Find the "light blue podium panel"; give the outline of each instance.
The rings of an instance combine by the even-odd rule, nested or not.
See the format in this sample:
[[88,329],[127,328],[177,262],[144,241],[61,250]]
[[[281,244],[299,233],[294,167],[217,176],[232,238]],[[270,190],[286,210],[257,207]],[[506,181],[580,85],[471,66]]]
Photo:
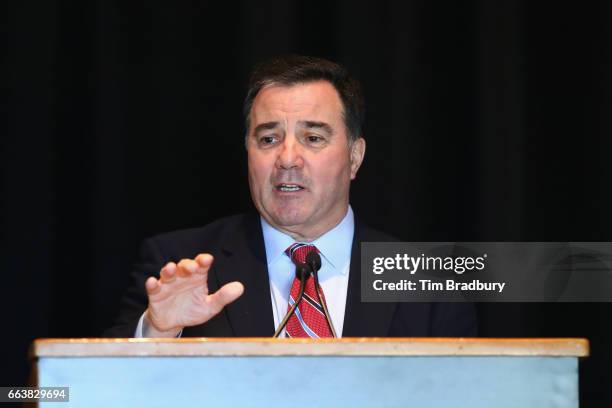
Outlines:
[[43,407],[262,407],[286,406],[341,407],[543,407],[578,408],[578,357],[588,356],[588,341],[579,339],[367,339],[313,340],[225,339],[121,340],[81,339],[77,340],[36,340],[32,354],[37,360],[38,386],[70,386],[70,402],[39,403]]

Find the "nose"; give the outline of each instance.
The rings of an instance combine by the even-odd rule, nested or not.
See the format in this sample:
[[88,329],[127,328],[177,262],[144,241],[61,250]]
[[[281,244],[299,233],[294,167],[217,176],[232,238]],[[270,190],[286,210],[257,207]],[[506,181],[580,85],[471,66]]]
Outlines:
[[279,169],[289,170],[290,169],[301,168],[303,165],[302,149],[299,143],[297,143],[295,137],[287,136],[284,140],[282,144],[279,148],[276,164]]

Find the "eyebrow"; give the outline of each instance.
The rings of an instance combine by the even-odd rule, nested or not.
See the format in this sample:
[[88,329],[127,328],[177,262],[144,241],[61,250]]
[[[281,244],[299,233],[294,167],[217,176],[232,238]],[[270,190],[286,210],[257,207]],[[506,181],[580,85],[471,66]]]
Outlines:
[[[324,122],[316,121],[298,121],[297,124],[300,127],[310,129],[320,129],[326,132],[331,135],[334,133],[332,127],[328,124]],[[267,130],[271,130],[280,127],[280,122],[275,121],[268,122],[262,123],[256,126],[254,130],[254,134],[257,134],[262,131]]]
[[254,132],[256,134],[264,130],[270,130],[279,127],[280,123],[276,121],[274,122],[267,122],[260,124],[255,127]]
[[332,127],[328,124],[324,122],[314,121],[298,121],[298,126],[304,127],[310,129],[320,129],[326,132],[330,135],[334,133]]

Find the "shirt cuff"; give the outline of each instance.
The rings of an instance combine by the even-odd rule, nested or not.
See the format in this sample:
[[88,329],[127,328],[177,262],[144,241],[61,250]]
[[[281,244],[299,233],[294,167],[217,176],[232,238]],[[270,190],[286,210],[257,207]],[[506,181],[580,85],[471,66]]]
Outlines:
[[143,338],[143,331],[144,317],[144,313],[142,314],[140,318],[134,334],[134,338]]
[[[140,318],[134,334],[134,338],[142,338],[149,337],[144,335],[146,331],[147,327],[146,328],[147,325],[144,320],[144,316],[145,314],[143,313]],[[180,338],[182,335],[182,330],[183,332],[182,328],[176,336],[176,338]]]

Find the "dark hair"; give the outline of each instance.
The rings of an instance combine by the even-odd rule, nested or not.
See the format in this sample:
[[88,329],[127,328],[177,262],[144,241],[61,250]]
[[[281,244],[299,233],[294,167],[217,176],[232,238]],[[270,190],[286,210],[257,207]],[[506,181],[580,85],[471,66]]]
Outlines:
[[243,109],[247,133],[249,128],[250,114],[253,102],[256,96],[263,87],[274,84],[285,86],[289,86],[321,80],[325,80],[332,84],[338,93],[343,105],[343,116],[350,144],[361,137],[364,118],[364,100],[359,82],[350,76],[345,68],[336,63],[320,58],[296,55],[289,55],[276,57],[257,65],[252,73],[248,84],[249,88],[244,102]]

